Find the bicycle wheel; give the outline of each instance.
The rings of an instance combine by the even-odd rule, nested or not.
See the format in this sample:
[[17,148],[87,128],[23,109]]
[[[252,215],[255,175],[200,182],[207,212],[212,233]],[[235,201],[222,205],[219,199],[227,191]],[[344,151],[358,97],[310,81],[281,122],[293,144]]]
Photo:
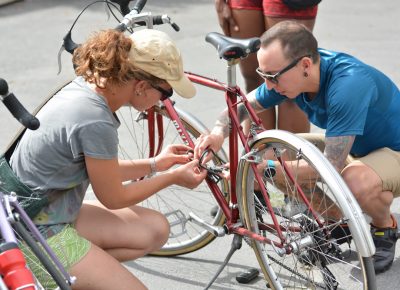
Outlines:
[[[163,256],[170,256],[183,254],[198,250],[211,242],[216,237],[201,227],[189,221],[189,213],[192,212],[211,225],[218,226],[222,225],[225,219],[212,194],[207,183],[203,182],[196,189],[191,190],[177,186],[171,186],[159,192],[139,205],[156,210],[164,214],[170,222],[171,233],[169,239],[162,249],[151,254]],[[133,107],[125,106],[119,109],[116,114],[121,123],[118,130],[119,138],[119,159],[134,159],[147,158],[156,154],[166,145],[171,144],[184,143],[163,105],[158,105],[154,107],[154,120],[149,122],[149,112],[138,112]],[[206,127],[194,117],[175,107],[177,112],[190,136],[194,140],[202,133],[206,132]],[[57,92],[70,83],[68,82],[51,93],[34,112],[35,115]],[[228,201],[228,183],[222,179],[218,185]],[[221,164],[221,159],[228,160],[222,149],[212,161],[216,164]],[[24,130],[22,128],[14,138],[8,148],[15,146]],[[153,138],[155,143],[149,142],[149,127],[154,127]],[[86,198],[95,198],[90,187]],[[217,209],[216,213],[211,211]]]
[[[259,240],[245,238],[253,248],[265,277],[273,289],[376,289],[375,274],[372,262],[374,247],[366,222],[356,201],[340,176],[317,148],[310,143],[290,133],[276,130],[272,130],[261,133],[251,146],[251,152],[243,156],[239,166],[237,191],[241,198],[240,211],[245,227],[263,237]],[[277,167],[276,177],[267,174],[259,184],[256,180],[252,164],[258,165],[259,169],[265,168],[266,160],[272,160],[283,165]],[[266,188],[268,200],[265,200],[258,190],[262,187]]]
[[[188,253],[204,247],[216,237],[197,225],[189,221],[188,215],[191,211],[211,225],[222,225],[225,219],[220,209],[215,213],[210,212],[217,204],[205,180],[196,189],[192,190],[177,186],[171,186],[162,190],[145,201],[141,205],[148,208],[154,209],[164,214],[170,222],[171,233],[169,239],[160,251],[153,253],[155,255],[169,256]],[[161,150],[164,145],[184,143],[164,107],[154,106],[154,122],[149,116],[152,112],[137,112],[131,107],[123,107],[117,113],[121,124],[119,132],[120,146],[120,159],[131,159],[148,158],[151,151],[155,155]],[[175,108],[191,138],[195,139],[206,130],[196,119],[179,109]],[[228,197],[228,183],[222,179],[218,184],[223,193]],[[154,128],[154,145],[149,140],[149,126]],[[213,162],[218,165],[222,163],[218,158],[214,158]],[[219,153],[220,158],[226,159],[223,153]]]

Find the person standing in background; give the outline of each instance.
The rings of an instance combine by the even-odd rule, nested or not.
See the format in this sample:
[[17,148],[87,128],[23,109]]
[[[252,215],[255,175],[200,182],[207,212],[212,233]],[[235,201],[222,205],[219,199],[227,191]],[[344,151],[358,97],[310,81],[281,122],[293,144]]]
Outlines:
[[[294,20],[304,24],[311,32],[315,24],[318,7],[317,4],[321,1],[315,0],[306,1],[286,0],[215,0],[215,6],[218,16],[219,23],[225,35],[235,38],[243,38],[258,37],[274,25],[279,22],[286,20]],[[289,131],[295,133],[305,133],[310,131],[310,124],[305,114],[292,102],[286,102],[274,108],[271,108],[259,114],[265,129],[280,129]],[[256,72],[258,65],[256,54],[252,54],[248,57],[241,60],[240,65],[241,72],[245,83],[245,91],[248,93],[254,90],[263,83],[262,79]],[[246,132],[248,132],[250,122],[246,121],[244,127]],[[305,5],[314,5],[307,7],[301,7]]]

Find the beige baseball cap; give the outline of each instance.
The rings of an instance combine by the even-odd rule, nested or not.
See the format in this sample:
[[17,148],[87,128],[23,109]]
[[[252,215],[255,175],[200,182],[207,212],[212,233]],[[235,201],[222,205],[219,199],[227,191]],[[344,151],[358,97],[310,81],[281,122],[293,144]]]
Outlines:
[[170,37],[164,32],[153,29],[144,29],[135,32],[130,36],[133,41],[133,44],[129,54],[130,60],[136,68],[140,69],[152,75],[164,80],[170,84],[174,91],[184,98],[191,98],[195,95],[196,91],[194,86],[184,73],[182,58],[180,52]]

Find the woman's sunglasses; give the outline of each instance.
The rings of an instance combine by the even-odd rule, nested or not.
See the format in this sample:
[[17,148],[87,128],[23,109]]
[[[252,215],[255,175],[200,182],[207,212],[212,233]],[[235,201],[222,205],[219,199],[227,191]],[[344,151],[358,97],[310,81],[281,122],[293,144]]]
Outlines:
[[292,68],[295,67],[300,60],[305,57],[311,57],[311,55],[305,55],[303,56],[298,58],[293,61],[287,66],[280,71],[275,74],[269,74],[264,72],[259,68],[256,69],[256,72],[265,80],[267,80],[273,83],[274,84],[278,84],[279,82],[278,77],[279,77],[283,74],[288,71]]
[[158,86],[153,84],[150,84],[152,88],[156,89],[157,91],[161,92],[161,93],[163,97],[164,98],[168,98],[172,96],[173,94],[173,89],[171,88],[170,90],[166,90],[161,87]]

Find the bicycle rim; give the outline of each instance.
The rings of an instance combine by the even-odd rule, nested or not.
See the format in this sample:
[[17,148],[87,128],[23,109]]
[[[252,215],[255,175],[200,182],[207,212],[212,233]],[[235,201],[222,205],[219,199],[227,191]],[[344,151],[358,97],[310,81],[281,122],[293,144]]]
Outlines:
[[[252,245],[265,278],[274,289],[375,289],[375,275],[371,256],[361,257],[360,252],[365,253],[364,245],[356,244],[357,238],[351,238],[350,230],[353,235],[366,230],[360,228],[351,230],[346,224],[349,220],[345,213],[349,212],[348,204],[337,198],[341,193],[335,187],[331,186],[332,182],[342,183],[339,188],[345,186],[341,178],[320,170],[324,163],[318,158],[307,156],[301,145],[295,147],[283,139],[270,137],[257,140],[252,146],[252,161],[260,158],[257,162],[264,162],[268,159],[288,165],[290,172],[278,169],[284,177],[283,181],[278,184],[273,178],[263,178],[262,186],[267,189],[272,210],[268,209],[267,203],[258,191],[259,186],[255,179],[253,170],[249,162],[241,161],[239,169],[239,177],[242,202],[240,206],[242,218],[247,228],[277,243],[273,246],[269,241],[246,240]],[[299,168],[306,164],[310,169],[309,174],[303,175],[301,183],[299,176]],[[278,235],[277,226],[274,226],[271,211],[274,213],[282,233],[282,240]],[[281,251],[285,247],[291,251]],[[303,141],[306,147],[311,145]]]
[[[207,222],[213,225],[222,225],[225,219],[214,198],[206,182],[202,182],[197,188],[192,190],[174,185],[162,190],[140,204],[142,206],[156,210],[164,214],[170,222],[171,233],[169,239],[162,249],[152,254],[156,255],[167,256],[189,253],[205,246],[213,240],[215,236],[187,219],[191,211]],[[149,125],[149,117],[147,113],[140,113],[131,107],[124,107],[118,110],[117,114],[121,124],[119,131],[120,147],[120,159],[129,159],[148,158],[150,150],[157,155],[158,148],[170,144],[184,143],[183,142],[176,128],[164,109],[159,106],[154,106],[154,114],[157,124],[157,116],[161,119],[162,128],[156,126],[154,136],[155,144],[150,145],[148,129]],[[190,136],[194,140],[201,134],[196,128],[195,120],[181,119]],[[221,180],[219,185],[223,193],[227,193],[227,183]],[[215,215],[211,213],[212,209],[218,209]],[[214,163],[220,164],[220,160],[214,159]]]

